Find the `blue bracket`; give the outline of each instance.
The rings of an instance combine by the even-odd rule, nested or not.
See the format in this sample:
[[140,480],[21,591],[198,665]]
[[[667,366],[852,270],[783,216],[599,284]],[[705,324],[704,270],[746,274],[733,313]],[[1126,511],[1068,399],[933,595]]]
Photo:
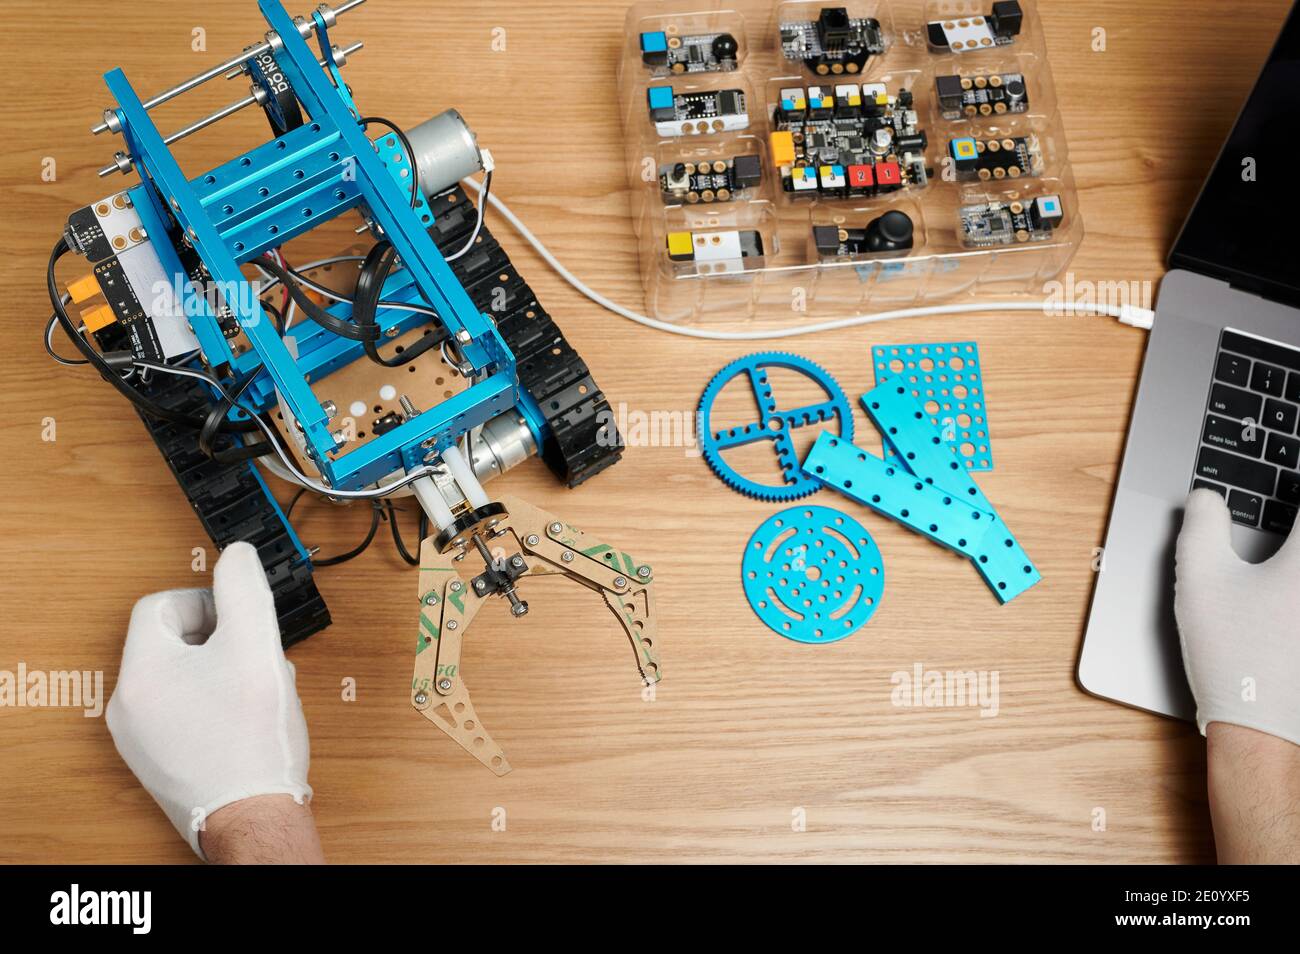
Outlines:
[[[331,487],[354,490],[399,469],[419,467],[473,427],[523,402],[512,354],[489,317],[479,312],[426,231],[433,218],[422,195],[410,200],[414,173],[397,137],[385,135],[372,144],[359,124],[352,100],[332,60],[324,18],[314,13],[315,31],[327,63],[329,79],[279,0],[259,0],[259,7],[277,37],[273,54],[309,117],[303,125],[192,180],[187,179],[121,69],[109,72],[104,79],[117,102],[124,140],[143,182],[131,194],[166,269],[183,278],[178,252],[164,236],[192,244],[246,336],[251,350],[235,358],[206,300],[190,292],[184,296],[185,309],[208,362],[216,370],[230,363],[238,374],[263,372],[251,393],[263,407],[278,392],[303,429],[310,455]],[[388,433],[348,451],[336,443],[328,417],[308,384],[361,355],[360,343],[337,338],[304,318],[299,330],[300,360],[291,355],[242,274],[240,266],[346,211],[360,208],[395,248],[403,266],[385,283],[385,296],[431,306],[478,380],[459,395],[406,421]],[[385,308],[376,316],[383,331],[403,332],[429,319],[411,312]],[[345,302],[331,310],[342,318],[351,314]]]
[[888,463],[839,438],[824,433],[818,439],[804,461],[804,471],[853,500],[974,561],[987,552],[985,537],[995,522],[994,515],[972,506],[959,498],[907,472],[901,465]]
[[[878,386],[888,380],[899,380],[907,386],[912,396],[923,404],[931,422],[942,429],[945,441],[956,451],[970,471],[989,471],[993,469],[988,430],[986,405],[978,345],[974,341],[876,346],[872,350],[875,381]],[[886,451],[892,457],[896,451],[886,440]]]
[[904,384],[891,380],[862,395],[860,402],[886,439],[898,448],[900,463],[919,479],[940,488],[991,515],[995,525],[989,536],[997,543],[975,555],[976,567],[995,594],[1005,603],[1039,582],[1041,576],[1018,541],[997,515],[993,506],[971,477],[961,459],[944,441],[942,432],[930,421],[919,401],[911,395]]
[[998,599],[1004,604],[1038,583],[1041,575],[961,464],[944,443],[941,432],[930,423],[921,407],[900,384],[887,383],[864,395],[861,401],[887,440],[899,449],[897,463],[886,462],[843,440],[823,433],[805,460],[803,470],[847,496],[970,559]]

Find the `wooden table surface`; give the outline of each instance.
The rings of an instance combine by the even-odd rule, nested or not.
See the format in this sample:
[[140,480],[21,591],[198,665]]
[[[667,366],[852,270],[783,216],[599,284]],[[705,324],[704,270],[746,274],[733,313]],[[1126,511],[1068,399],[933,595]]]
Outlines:
[[[631,447],[618,467],[570,493],[535,460],[506,477],[502,487],[620,544],[656,567],[663,680],[653,701],[643,702],[624,638],[593,595],[552,580],[529,586],[530,617],[514,623],[496,603],[473,626],[462,663],[481,716],[508,753],[515,771],[499,780],[409,709],[416,579],[383,539],[353,564],[317,573],[334,624],[291,652],[312,740],[314,804],[328,857],[339,862],[765,861],[1193,862],[1213,859],[1205,799],[1203,742],[1193,728],[1085,696],[1072,676],[1146,336],[1107,319],[991,314],[918,319],[782,343],[830,369],[852,395],[869,386],[868,346],[879,343],[976,339],[982,350],[997,468],[980,482],[1044,573],[1044,583],[1001,608],[965,562],[827,492],[815,500],[860,516],[883,550],[889,582],[876,618],[854,637],[815,649],[774,636],[745,605],[737,567],[748,534],[776,509],[728,491],[689,448]],[[94,176],[116,145],[86,132],[109,100],[99,75],[118,64],[145,93],[201,71],[262,34],[254,3],[115,4],[13,0],[6,4],[5,147],[0,157],[3,419],[0,578],[0,670],[102,670],[111,689],[132,604],[145,592],[206,583],[191,567],[191,550],[208,542],[132,412],[91,372],[53,367],[38,342],[49,310],[42,271],[68,213],[112,189]],[[346,72],[360,104],[407,126],[455,104],[497,156],[496,190],[574,271],[617,301],[641,305],[613,81],[625,4],[582,0],[449,4],[375,0],[340,21],[337,40],[367,43]],[[1158,281],[1166,252],[1288,8],[1285,0],[1094,2],[1040,4],[1088,235],[1071,268],[1077,281]],[[117,755],[103,721],[69,709],[1,708],[0,713],[0,861],[185,862],[191,855]],[[665,336],[609,315],[572,292],[501,222],[495,230],[613,400],[636,410],[692,412],[712,372],[751,348]],[[998,671],[1001,707],[993,719],[970,708],[901,708],[891,704],[891,673],[924,669]],[[244,115],[180,147],[187,169],[207,168],[265,137],[261,116]],[[366,513],[313,506],[298,527],[308,543],[336,553],[363,533]],[[218,81],[156,113],[167,128],[242,96],[242,84]],[[45,418],[55,418],[57,440],[42,440]],[[1094,28],[1105,29],[1106,50],[1093,51]]]

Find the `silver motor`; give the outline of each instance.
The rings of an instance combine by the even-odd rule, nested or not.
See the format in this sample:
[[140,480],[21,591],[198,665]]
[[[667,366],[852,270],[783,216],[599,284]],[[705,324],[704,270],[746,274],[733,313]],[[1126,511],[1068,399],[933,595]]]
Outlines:
[[463,178],[476,174],[484,169],[484,159],[474,134],[457,110],[450,109],[406,131],[413,152],[421,187],[426,196],[431,196],[450,188]]

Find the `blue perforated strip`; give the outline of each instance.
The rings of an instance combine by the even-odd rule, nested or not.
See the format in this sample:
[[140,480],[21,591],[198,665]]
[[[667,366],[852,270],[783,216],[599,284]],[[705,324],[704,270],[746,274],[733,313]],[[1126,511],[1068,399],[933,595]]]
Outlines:
[[823,433],[816,442],[804,462],[805,471],[850,498],[954,551],[974,560],[986,554],[985,536],[996,522],[994,516],[908,473],[901,465],[884,461],[839,438]]
[[[900,380],[922,405],[932,423],[942,431],[945,441],[956,451],[969,471],[988,471],[994,469],[988,432],[987,412],[978,345],[973,341],[876,346],[872,350],[875,379],[877,386],[888,380]],[[886,453],[893,457],[897,450],[886,441]]]
[[920,403],[900,383],[887,382],[860,397],[863,407],[885,437],[899,448],[899,460],[917,479],[934,485],[991,515],[994,525],[987,536],[991,544],[975,556],[976,567],[999,599],[1006,602],[1038,583],[1041,576],[1022,547],[997,515],[994,508],[959,461],[958,457],[944,442],[938,428],[929,421]]

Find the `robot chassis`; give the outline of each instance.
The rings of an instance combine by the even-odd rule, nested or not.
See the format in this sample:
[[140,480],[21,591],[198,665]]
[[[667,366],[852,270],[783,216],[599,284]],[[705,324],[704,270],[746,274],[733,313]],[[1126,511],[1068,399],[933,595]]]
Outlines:
[[[493,167],[460,115],[450,110],[402,133],[382,119],[364,120],[339,70],[362,45],[335,46],[328,33],[360,0],[291,18],[278,0],[257,0],[269,28],[263,42],[144,102],[119,68],[104,75],[116,104],[91,131],[121,136],[124,146],[99,176],[137,172],[141,182],[73,213],[47,275],[57,322],[104,378],[134,376],[130,398],[216,545],[246,540],[257,546],[273,590],[285,647],[329,625],[329,615],[312,579],[312,553],[304,547],[251,459],[273,451],[324,498],[372,498],[408,486],[436,531],[422,541],[419,556],[419,624],[410,700],[415,709],[499,776],[510,770],[505,755],[476,715],[459,665],[465,631],[488,599],[499,596],[517,618],[529,610],[517,589],[527,575],[561,575],[601,594],[631,643],[644,683],[658,682],[652,569],[522,500],[488,496],[481,484],[536,454],[571,488],[617,461],[622,450],[603,393],[483,223],[487,192],[477,214],[458,181]],[[325,308],[292,288],[303,317],[290,340],[250,288],[241,266],[253,263],[278,276],[287,289],[301,280],[278,252],[283,244],[347,212],[355,212],[384,253],[369,314],[360,314],[361,290]],[[312,391],[343,369],[399,367],[396,355],[380,361],[377,347],[406,341],[408,353],[440,352],[468,386],[423,409],[407,395],[358,442],[336,429],[339,409]],[[264,109],[275,138],[196,177],[184,175],[168,146],[251,105]],[[149,115],[153,108],[222,75],[252,80],[249,96],[164,138]],[[69,249],[87,258],[95,271],[59,294],[53,264]],[[145,281],[162,277],[177,288],[175,295],[145,295]],[[82,308],[82,329],[66,314],[67,303],[99,300]],[[393,129],[373,141],[364,130],[371,121]],[[278,410],[284,422],[277,435],[264,422]]]

